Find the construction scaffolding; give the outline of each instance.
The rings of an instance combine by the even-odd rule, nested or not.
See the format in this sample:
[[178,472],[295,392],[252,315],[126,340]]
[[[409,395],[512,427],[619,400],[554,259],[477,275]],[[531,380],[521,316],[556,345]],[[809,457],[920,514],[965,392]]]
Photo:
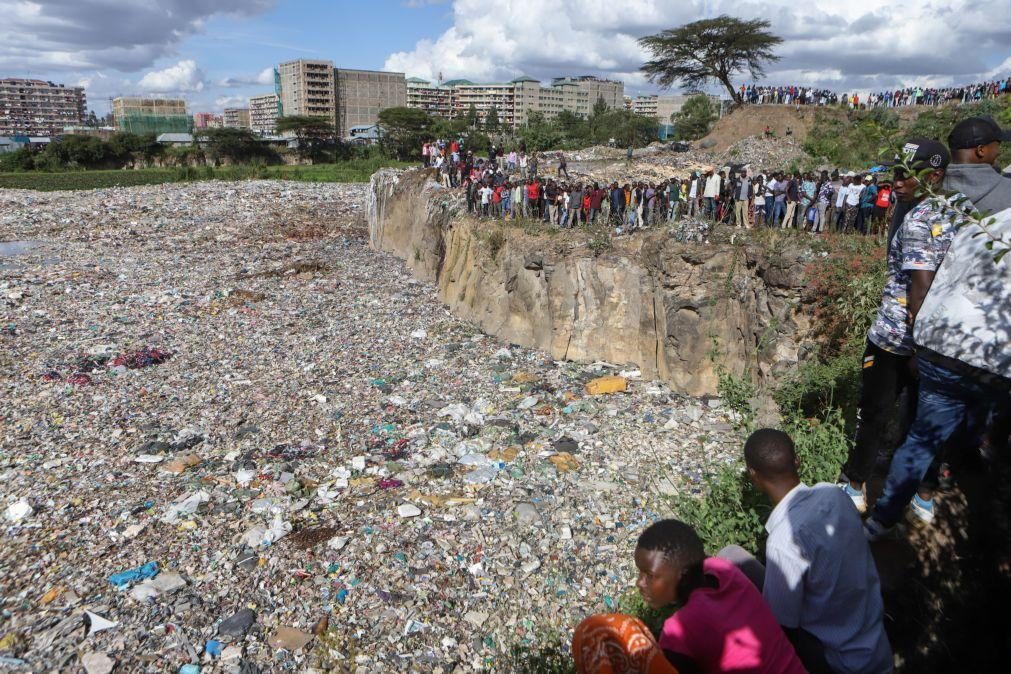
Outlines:
[[163,133],[191,133],[193,128],[193,122],[191,117],[187,115],[161,115],[138,113],[127,113],[121,117],[116,119],[118,131],[141,135],[150,134],[159,135]]

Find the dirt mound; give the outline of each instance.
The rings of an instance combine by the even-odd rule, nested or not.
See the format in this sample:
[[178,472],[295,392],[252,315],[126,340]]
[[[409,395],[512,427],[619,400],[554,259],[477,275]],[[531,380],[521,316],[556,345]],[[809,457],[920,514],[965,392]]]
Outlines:
[[[713,130],[703,141],[715,141],[715,145],[707,149],[714,154],[722,154],[732,145],[745,138],[762,136],[767,125],[775,133],[776,138],[783,139],[788,129],[792,130],[792,138],[797,141],[798,145],[803,143],[814,124],[816,113],[823,112],[827,114],[844,115],[843,109],[811,106],[755,105],[737,109],[718,120]],[[700,143],[695,145],[701,147]]]

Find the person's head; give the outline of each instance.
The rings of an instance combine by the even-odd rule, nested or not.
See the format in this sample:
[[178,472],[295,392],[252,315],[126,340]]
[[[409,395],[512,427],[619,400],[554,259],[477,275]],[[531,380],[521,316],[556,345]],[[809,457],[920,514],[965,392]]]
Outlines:
[[866,185],[870,185],[872,182],[872,176],[868,175],[864,175],[863,181]]
[[894,192],[898,200],[904,202],[914,202],[923,197],[925,183],[933,188],[939,186],[943,180],[946,168],[952,159],[947,149],[941,142],[929,139],[912,139],[904,145],[901,156],[888,163],[893,166],[893,180]]
[[1001,143],[1005,141],[1011,141],[1011,130],[1002,130],[998,124],[990,117],[971,117],[960,122],[954,127],[947,139],[951,152],[953,164],[982,164],[995,165],[1001,150]]
[[755,431],[747,439],[744,448],[745,461],[750,478],[761,491],[770,495],[795,486],[799,481],[798,473],[799,463],[792,439],[783,431],[765,428]]
[[678,520],[668,519],[655,522],[642,532],[638,540],[633,559],[639,571],[636,586],[646,604],[655,609],[677,603],[684,603],[693,589],[702,582],[702,564],[706,555],[701,541],[692,527]]

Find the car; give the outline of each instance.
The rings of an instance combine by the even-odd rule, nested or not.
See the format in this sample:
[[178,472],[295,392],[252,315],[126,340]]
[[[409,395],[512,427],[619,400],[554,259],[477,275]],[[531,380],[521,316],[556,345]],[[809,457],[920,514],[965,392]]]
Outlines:
[[687,152],[691,150],[690,143],[677,141],[671,143],[670,149],[675,152]]

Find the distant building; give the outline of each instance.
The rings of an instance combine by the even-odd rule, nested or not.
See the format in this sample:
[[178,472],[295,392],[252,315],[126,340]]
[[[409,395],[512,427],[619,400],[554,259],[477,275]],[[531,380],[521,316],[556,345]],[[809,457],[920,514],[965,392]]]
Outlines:
[[222,117],[210,112],[202,112],[193,114],[193,126],[195,129],[216,128],[220,128],[223,124]]
[[250,129],[250,108],[226,108],[223,115],[224,127],[229,128]]
[[[638,96],[630,101],[630,109],[637,115],[656,118],[661,124],[668,125],[672,124],[672,116],[679,113],[687,100],[696,94],[682,94],[669,96],[647,95]],[[707,94],[715,108],[717,115],[721,114],[721,100],[719,96]]]
[[187,112],[185,101],[180,99],[170,99],[127,97],[120,97],[113,100],[112,109],[117,129],[121,132],[140,134],[183,133],[191,133],[194,122]]
[[325,118],[336,126],[337,120],[335,87],[332,61],[302,59],[279,64],[275,69],[275,89],[280,103],[279,112],[280,116],[308,116]]
[[481,124],[485,123],[490,112],[494,107],[501,126],[515,128],[524,125],[533,113],[538,113],[548,120],[565,110],[585,119],[590,115],[596,102],[602,98],[608,109],[621,109],[624,99],[624,85],[620,82],[588,76],[555,78],[550,86],[545,87],[536,79],[525,77],[502,83],[475,83],[468,80],[453,80],[435,85],[421,78],[410,78],[407,82],[407,106],[425,110],[429,114],[448,119],[465,117],[473,105]]
[[377,142],[381,139],[382,133],[382,129],[377,125],[362,125],[352,127],[348,129],[347,139],[354,143],[361,144],[372,144]]
[[17,151],[20,147],[20,144],[16,143],[11,139],[6,137],[0,137],[0,154],[3,154]]
[[449,85],[433,84],[426,80],[416,77],[406,79],[406,106],[422,110],[430,115],[446,119],[452,119],[452,114],[455,88]]
[[253,132],[262,135],[273,135],[276,131],[276,125],[279,114],[279,99],[277,95],[272,93],[249,98],[249,105],[250,127]]
[[66,126],[82,125],[86,117],[86,97],[83,87],[72,87],[41,80],[7,78],[0,80],[0,134],[49,136],[61,134]]
[[291,116],[306,116],[321,117],[330,121],[339,137],[346,137],[351,127],[374,125],[378,120],[378,112],[389,107],[405,106],[407,102],[406,80],[403,73],[335,68],[332,61],[302,60],[280,63],[275,70],[275,88],[278,101],[277,113],[278,117]]
[[334,72],[336,87],[337,113],[337,133],[340,138],[348,137],[351,127],[376,125],[379,112],[390,107],[402,107],[407,105],[407,91],[404,73],[336,68]]
[[194,141],[194,135],[187,133],[163,133],[158,136],[156,140],[159,144],[174,146],[181,146],[192,145]]

